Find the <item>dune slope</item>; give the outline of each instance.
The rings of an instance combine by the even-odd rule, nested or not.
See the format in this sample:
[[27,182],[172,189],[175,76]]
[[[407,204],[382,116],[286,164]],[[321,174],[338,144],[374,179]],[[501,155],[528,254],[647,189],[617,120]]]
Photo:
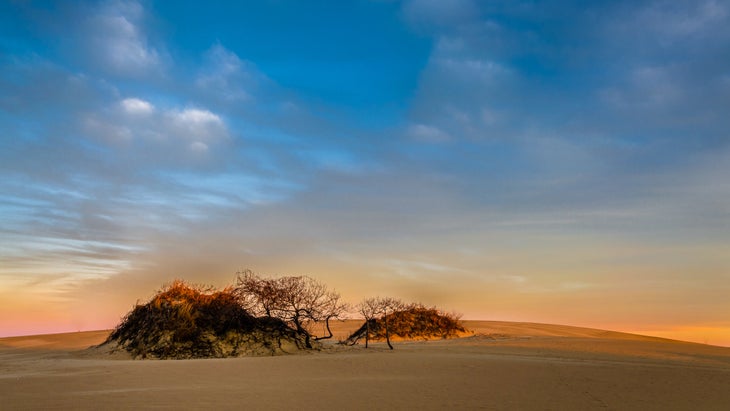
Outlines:
[[[289,408],[312,409],[332,408],[365,409],[387,408],[426,409],[461,408],[516,409],[727,409],[730,399],[730,349],[598,330],[543,324],[465,321],[466,327],[474,331],[474,335],[460,339],[396,343],[393,352],[380,342],[370,348],[331,346],[318,353],[269,357],[165,361],[110,358],[83,349],[89,345],[103,341],[107,332],[77,333],[0,339],[0,393],[3,408],[97,409],[102,408],[165,408],[278,409]],[[356,321],[339,323],[334,335],[343,338],[360,324]]]

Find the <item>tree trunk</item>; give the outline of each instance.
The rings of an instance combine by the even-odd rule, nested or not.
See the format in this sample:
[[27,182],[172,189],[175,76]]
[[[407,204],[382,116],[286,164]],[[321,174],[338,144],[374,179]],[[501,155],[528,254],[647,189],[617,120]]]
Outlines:
[[392,351],[393,349],[393,347],[389,339],[389,333],[387,317],[387,310],[384,311],[384,317],[385,329],[386,341],[388,346]]
[[327,336],[317,337],[316,336],[315,341],[317,341],[325,339],[329,339],[333,337],[333,334],[330,328],[329,322],[330,318],[331,317],[327,317],[325,320],[325,324],[328,334]]
[[305,344],[306,348],[312,348],[311,342],[310,339],[310,335],[301,325],[298,317],[295,317],[293,320],[294,323],[298,333],[304,335],[305,337]]
[[366,319],[366,324],[365,343],[365,348],[368,348],[369,336],[369,332],[370,326],[369,321],[370,320]]

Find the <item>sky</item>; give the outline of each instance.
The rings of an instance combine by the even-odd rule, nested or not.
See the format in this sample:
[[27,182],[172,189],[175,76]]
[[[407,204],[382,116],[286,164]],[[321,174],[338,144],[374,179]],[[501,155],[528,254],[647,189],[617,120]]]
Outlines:
[[164,1],[10,1],[0,2],[0,336],[113,328],[132,306],[175,278],[222,287],[234,282],[236,271],[248,268],[263,275],[307,275],[320,279],[353,304],[370,295],[394,296],[461,313],[465,319],[547,322],[628,331],[730,346],[730,1],[473,1],[469,0],[168,2]]

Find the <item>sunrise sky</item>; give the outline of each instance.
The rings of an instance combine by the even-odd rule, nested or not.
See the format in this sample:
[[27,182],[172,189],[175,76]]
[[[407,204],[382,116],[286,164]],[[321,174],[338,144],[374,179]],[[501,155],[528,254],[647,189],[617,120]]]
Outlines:
[[80,2],[4,1],[0,3],[0,336],[110,328],[139,300],[174,278],[222,286],[232,283],[237,269],[249,268],[261,274],[310,275],[327,283],[352,303],[373,295],[399,296],[463,313],[464,318],[544,322],[606,328],[730,345],[730,7],[727,1],[655,1],[563,2],[436,0],[372,1],[263,1],[231,2]]

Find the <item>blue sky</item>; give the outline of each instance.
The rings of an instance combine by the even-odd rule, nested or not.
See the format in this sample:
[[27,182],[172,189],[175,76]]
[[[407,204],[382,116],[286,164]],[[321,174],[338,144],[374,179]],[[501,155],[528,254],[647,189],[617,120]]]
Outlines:
[[395,1],[299,2],[275,0],[252,2],[57,2],[11,1],[0,4],[0,310],[0,334],[112,326],[129,305],[175,277],[219,285],[229,283],[237,269],[247,267],[265,274],[307,274],[320,278],[354,301],[369,295],[396,295],[463,312],[466,317],[547,321],[645,331],[665,335],[695,328],[730,341],[727,295],[730,291],[730,137],[730,5],[727,1],[556,2]]

